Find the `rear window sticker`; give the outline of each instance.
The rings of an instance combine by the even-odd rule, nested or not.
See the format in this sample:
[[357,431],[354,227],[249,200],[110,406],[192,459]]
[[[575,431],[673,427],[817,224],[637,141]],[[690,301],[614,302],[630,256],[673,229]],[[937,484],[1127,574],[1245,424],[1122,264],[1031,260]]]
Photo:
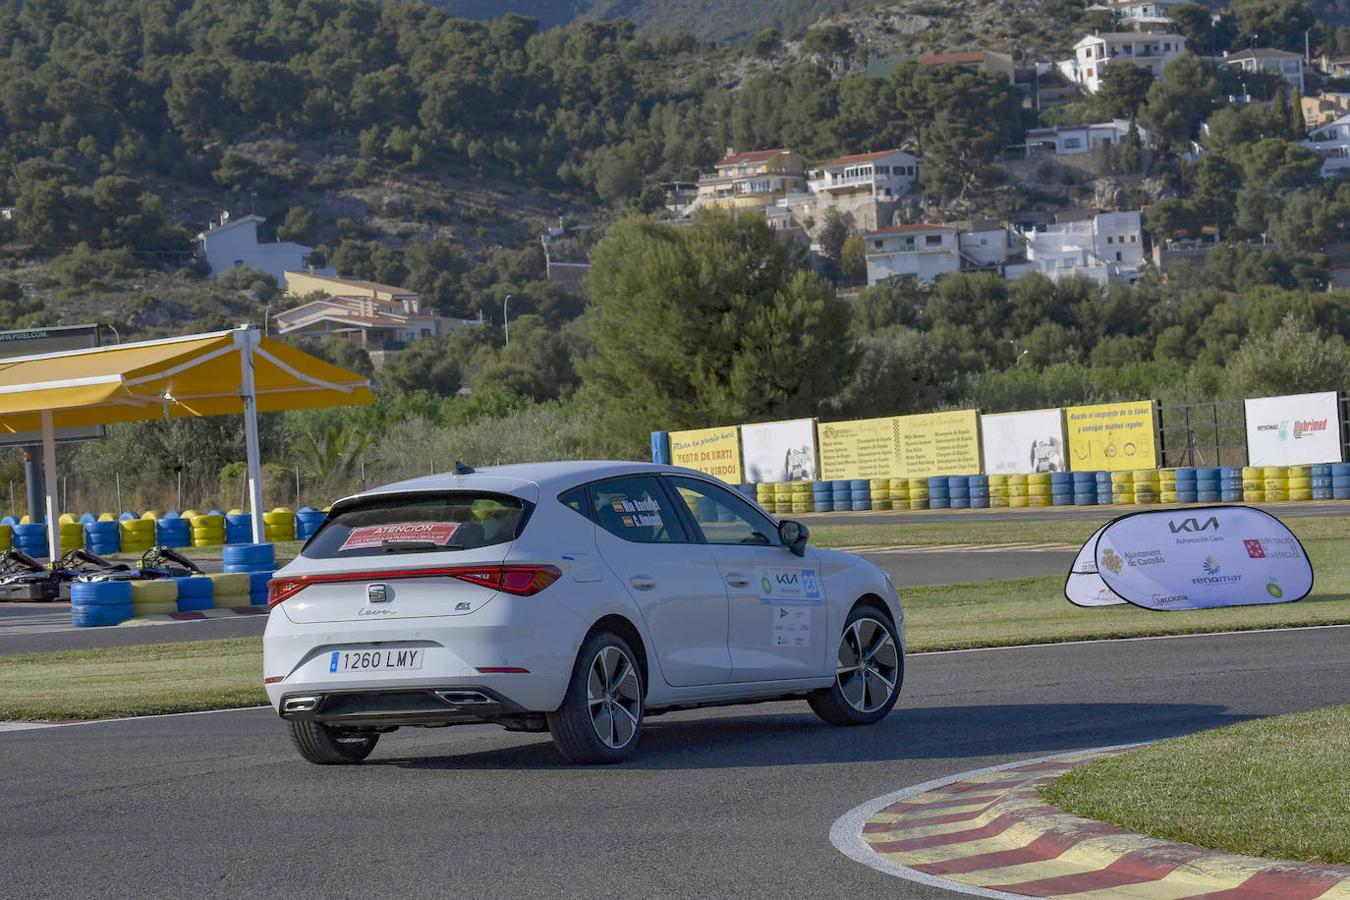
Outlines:
[[354,527],[338,551],[368,549],[381,547],[385,541],[402,542],[427,542],[437,545],[446,545],[459,528],[459,523],[451,522],[408,522]]
[[645,527],[652,527],[659,528],[663,526],[659,502],[651,499],[639,500],[612,500],[611,507],[615,512],[620,514],[620,520],[626,528]]

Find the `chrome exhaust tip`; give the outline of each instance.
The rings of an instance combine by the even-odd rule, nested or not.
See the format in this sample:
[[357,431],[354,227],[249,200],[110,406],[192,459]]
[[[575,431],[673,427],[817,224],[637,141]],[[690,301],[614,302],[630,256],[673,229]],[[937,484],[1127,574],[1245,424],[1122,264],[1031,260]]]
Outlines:
[[282,704],[282,713],[290,713],[309,712],[315,710],[321,699],[316,696],[304,696],[302,697],[293,697],[285,699]]
[[480,692],[468,690],[436,690],[435,694],[438,698],[453,705],[460,706],[490,704],[495,701]]

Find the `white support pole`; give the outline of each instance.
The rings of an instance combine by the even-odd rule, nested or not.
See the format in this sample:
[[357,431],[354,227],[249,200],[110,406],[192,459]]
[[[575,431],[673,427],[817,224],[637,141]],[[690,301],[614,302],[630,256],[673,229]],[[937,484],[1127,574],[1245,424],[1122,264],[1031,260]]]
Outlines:
[[41,434],[42,438],[45,499],[45,519],[47,528],[50,563],[54,564],[61,558],[60,527],[57,497],[56,450],[52,410],[42,410],[41,415]]
[[235,333],[235,344],[239,347],[241,367],[241,397],[243,408],[247,473],[247,487],[253,530],[253,543],[264,543],[265,531],[259,446],[253,356],[254,349],[257,345],[258,332],[250,326],[241,326]]

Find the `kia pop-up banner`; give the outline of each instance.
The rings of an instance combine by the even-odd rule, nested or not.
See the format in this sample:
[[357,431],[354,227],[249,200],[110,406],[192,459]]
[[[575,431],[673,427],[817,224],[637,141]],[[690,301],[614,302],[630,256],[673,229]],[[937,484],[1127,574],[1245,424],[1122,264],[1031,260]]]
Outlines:
[[1074,563],[1083,578],[1074,596],[1066,584],[1066,595],[1078,605],[1105,605],[1105,599],[1096,596],[1089,569],[1095,567],[1097,579],[1112,593],[1131,604],[1157,611],[1296,602],[1310,593],[1314,580],[1310,561],[1297,537],[1273,515],[1247,506],[1225,506],[1153,511],[1126,515],[1107,524],[1096,537],[1091,566]]
[[1096,544],[1102,533],[1112,523],[1108,523],[1093,534],[1080,550],[1071,567],[1065,586],[1065,597],[1076,606],[1091,607],[1126,604],[1125,600],[1108,588],[1099,575],[1095,559]]
[[1342,462],[1337,391],[1251,399],[1245,401],[1246,422],[1249,466],[1284,466]]

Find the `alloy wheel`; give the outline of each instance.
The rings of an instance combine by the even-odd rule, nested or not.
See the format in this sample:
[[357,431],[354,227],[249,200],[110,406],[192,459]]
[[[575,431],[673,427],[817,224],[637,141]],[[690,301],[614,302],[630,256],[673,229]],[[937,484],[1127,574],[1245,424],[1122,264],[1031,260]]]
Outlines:
[[624,651],[614,646],[605,646],[595,655],[590,666],[587,684],[587,698],[592,724],[599,739],[608,747],[615,750],[623,748],[634,738],[639,726],[641,711],[641,692],[640,681],[636,667]]
[[861,713],[870,713],[884,706],[896,691],[899,669],[899,655],[894,641],[884,624],[872,617],[860,617],[846,628],[838,648],[837,681],[842,696],[851,707]]

